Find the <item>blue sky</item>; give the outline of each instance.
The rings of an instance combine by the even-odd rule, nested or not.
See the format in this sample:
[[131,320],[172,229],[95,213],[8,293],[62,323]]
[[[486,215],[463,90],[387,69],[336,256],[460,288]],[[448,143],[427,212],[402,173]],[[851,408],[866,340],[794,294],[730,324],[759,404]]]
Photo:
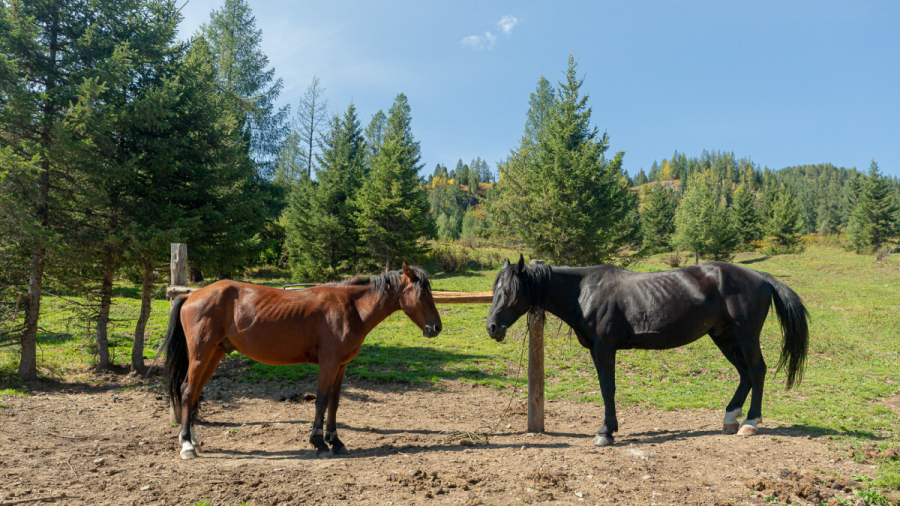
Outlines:
[[[884,173],[900,176],[900,39],[896,31],[900,16],[900,2],[670,2],[524,2],[478,1],[306,2],[249,1],[263,35],[262,48],[285,85],[280,101],[296,106],[314,74],[320,78],[332,111],[342,111],[353,101],[364,126],[378,109],[387,110],[398,92],[406,93],[413,112],[413,133],[421,143],[424,172],[430,173],[437,162],[450,166],[479,156],[492,164],[504,158],[522,135],[529,96],[542,74],[554,83],[562,77],[570,51],[574,52],[590,98],[595,126],[611,135],[611,151],[625,150],[624,166],[631,175],[678,150],[694,157],[704,149],[726,150],[771,168],[823,162],[866,170],[873,156]],[[182,11],[181,37],[190,37],[223,0],[190,0]]]

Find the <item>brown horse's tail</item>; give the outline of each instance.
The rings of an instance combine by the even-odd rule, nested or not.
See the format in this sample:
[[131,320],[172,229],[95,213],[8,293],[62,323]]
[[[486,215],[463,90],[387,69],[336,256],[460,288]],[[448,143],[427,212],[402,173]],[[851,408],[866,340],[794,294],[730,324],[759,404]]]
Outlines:
[[808,350],[809,335],[808,326],[809,314],[798,295],[786,285],[768,275],[767,280],[774,290],[773,297],[775,308],[781,324],[783,337],[782,344],[782,352],[777,367],[776,373],[786,366],[787,370],[787,389],[801,382]]
[[189,359],[186,336],[181,321],[181,309],[188,295],[179,295],[173,302],[171,310],[168,330],[161,348],[165,352],[166,356],[164,376],[168,382],[168,388],[171,406],[173,410],[173,422],[177,423],[181,422],[182,407],[181,402],[182,394],[181,389],[187,375]]

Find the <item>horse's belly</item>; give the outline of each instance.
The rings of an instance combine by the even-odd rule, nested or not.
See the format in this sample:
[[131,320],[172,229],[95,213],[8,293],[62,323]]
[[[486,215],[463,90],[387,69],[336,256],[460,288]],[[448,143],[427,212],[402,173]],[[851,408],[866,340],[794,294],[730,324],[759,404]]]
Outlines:
[[254,360],[271,365],[288,365],[306,363],[318,363],[315,344],[310,346],[298,337],[289,339],[282,337],[278,339],[269,339],[258,336],[236,336],[228,339],[233,349]]
[[670,332],[647,332],[633,335],[619,348],[626,349],[670,349],[680,347],[696,341],[706,333],[706,331],[700,332],[696,330],[692,332],[685,331],[672,333]]

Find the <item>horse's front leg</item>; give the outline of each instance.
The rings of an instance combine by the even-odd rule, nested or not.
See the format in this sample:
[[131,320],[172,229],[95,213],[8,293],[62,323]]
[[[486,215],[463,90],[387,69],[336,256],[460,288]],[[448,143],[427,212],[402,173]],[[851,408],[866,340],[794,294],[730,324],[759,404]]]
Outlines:
[[604,425],[600,429],[594,439],[594,444],[598,446],[608,446],[614,443],[613,433],[618,432],[618,426],[615,407],[615,347],[601,344],[599,338],[590,352],[596,367],[605,409]]
[[327,410],[327,418],[324,442],[332,446],[332,453],[336,456],[348,455],[350,453],[344,444],[338,437],[336,431],[336,414],[341,394],[342,383],[347,365],[342,365],[338,371],[329,399]]
[[325,435],[323,430],[325,413],[334,384],[335,377],[337,372],[338,366],[324,363],[320,363],[318,378],[317,393],[315,404],[315,413],[312,432],[308,441],[316,448],[316,454],[318,458],[327,458],[331,456],[331,451],[325,443]]

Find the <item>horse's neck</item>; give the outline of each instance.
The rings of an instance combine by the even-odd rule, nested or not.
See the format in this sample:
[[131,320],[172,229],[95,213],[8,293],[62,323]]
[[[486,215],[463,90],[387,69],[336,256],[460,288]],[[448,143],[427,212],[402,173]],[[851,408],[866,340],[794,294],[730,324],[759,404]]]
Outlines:
[[370,331],[394,312],[400,309],[399,300],[397,297],[391,297],[385,294],[377,295],[372,292],[367,286],[365,292],[360,293],[359,296],[354,298],[356,309],[363,324],[366,335]]
[[540,306],[544,309],[560,319],[574,329],[579,329],[581,310],[579,303],[580,287],[584,274],[579,272],[561,269],[553,269],[548,292],[544,301]]

